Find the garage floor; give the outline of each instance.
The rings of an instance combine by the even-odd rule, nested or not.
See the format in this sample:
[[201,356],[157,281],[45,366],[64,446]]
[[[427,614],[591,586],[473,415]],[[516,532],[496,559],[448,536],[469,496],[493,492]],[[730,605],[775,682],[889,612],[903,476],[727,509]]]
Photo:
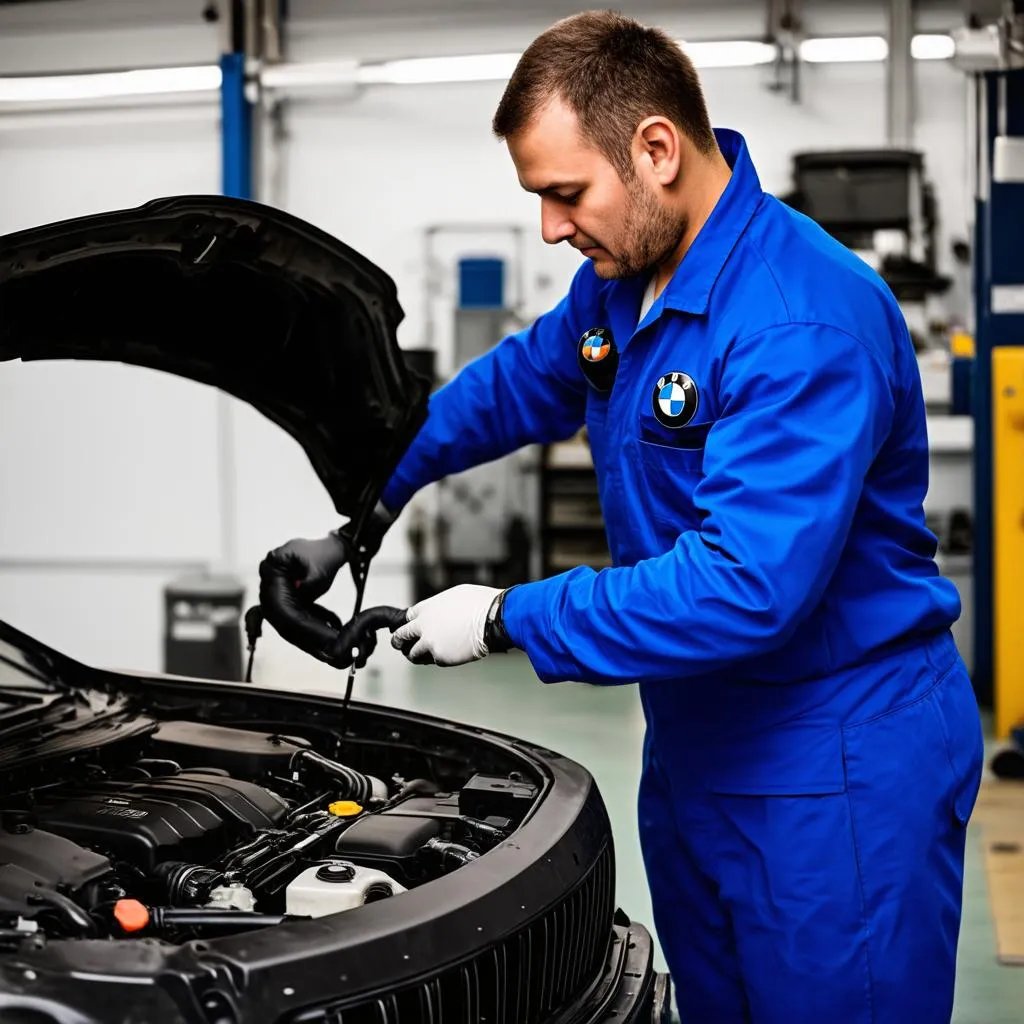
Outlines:
[[[613,825],[617,852],[619,904],[635,919],[650,926],[651,912],[636,835],[634,806],[639,774],[643,722],[634,687],[603,688],[574,684],[544,686],[537,681],[525,657],[517,653],[492,657],[474,665],[446,670],[413,667],[384,645],[357,679],[356,698],[449,717],[534,741],[580,761],[593,773],[604,796]],[[955,1024],[1017,1024],[1024,1019],[1024,967],[999,966],[995,958],[995,943],[977,827],[970,827]],[[256,678],[281,685],[272,672],[258,673]],[[324,689],[322,674],[309,688]],[[293,676],[289,685],[302,686]]]

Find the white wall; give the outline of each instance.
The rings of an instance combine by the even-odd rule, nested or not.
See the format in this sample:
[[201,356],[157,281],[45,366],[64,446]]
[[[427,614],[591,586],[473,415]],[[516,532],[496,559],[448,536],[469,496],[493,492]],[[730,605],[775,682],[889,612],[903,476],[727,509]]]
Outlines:
[[[188,565],[202,565],[220,553],[217,465],[212,457],[217,393],[177,378],[115,365],[39,364],[1,366],[0,378],[0,616],[87,660],[158,667],[162,581]],[[128,118],[59,118],[59,125],[0,130],[0,232],[106,209],[137,205],[163,194],[219,191],[219,137],[216,117],[211,110],[203,116]]]
[[[229,565],[254,592],[256,564],[267,548],[295,534],[316,535],[335,524],[331,506],[297,445],[246,407],[222,402],[206,389],[137,369],[48,366],[2,367],[0,395],[0,616],[85,660],[151,669],[160,667],[160,586],[187,565]],[[406,347],[423,343],[425,307],[422,231],[429,224],[485,221],[518,224],[527,228],[527,309],[537,313],[558,299],[576,263],[573,252],[541,243],[536,200],[519,190],[511,164],[488,128],[501,88],[499,83],[374,88],[349,101],[292,103],[286,113],[279,191],[267,198],[351,243],[395,277],[406,316],[399,338]],[[219,134],[214,104],[153,112],[40,115],[18,123],[0,118],[0,232],[96,210],[133,206],[160,195],[219,190]],[[220,29],[199,20],[199,5],[152,0],[80,0],[74,4],[26,4],[0,9],[0,74],[216,61]],[[745,133],[766,190],[787,190],[791,154],[802,149],[885,144],[885,71],[881,64],[806,67],[800,104],[768,90],[769,68],[714,70],[703,74],[713,120]],[[325,0],[296,0],[287,57],[298,60],[353,56],[366,60],[431,53],[518,49],[554,18],[577,7],[562,1],[521,0],[514,17],[506,3],[432,0],[433,17],[421,15],[425,3],[359,0],[345,5],[346,17]],[[964,160],[964,79],[949,66],[918,64],[919,102],[918,143],[924,148],[948,232],[964,233],[968,213]],[[653,0],[624,8],[690,39],[756,37],[763,29],[763,4],[733,0],[713,6]],[[810,30],[830,34],[885,31],[881,4],[812,5]],[[408,597],[401,529],[389,538],[374,575],[369,601],[404,604]],[[320,667],[267,638],[272,656],[299,680],[327,679]],[[499,244],[498,236],[453,242],[442,288],[449,299],[454,292],[454,253]],[[217,424],[226,407],[235,442],[226,471],[218,457]],[[956,21],[935,4],[926,6],[930,29]],[[342,583],[331,602],[345,613],[352,591]],[[450,310],[441,300],[442,366]],[[220,517],[225,498],[236,510],[225,525]]]

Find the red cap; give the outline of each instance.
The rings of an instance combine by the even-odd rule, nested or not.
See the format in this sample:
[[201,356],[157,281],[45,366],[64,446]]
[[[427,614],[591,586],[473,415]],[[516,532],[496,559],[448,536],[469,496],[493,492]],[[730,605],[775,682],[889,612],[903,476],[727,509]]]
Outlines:
[[146,907],[136,899],[119,899],[114,906],[114,916],[124,931],[129,932],[136,932],[142,930],[149,924],[150,916]]

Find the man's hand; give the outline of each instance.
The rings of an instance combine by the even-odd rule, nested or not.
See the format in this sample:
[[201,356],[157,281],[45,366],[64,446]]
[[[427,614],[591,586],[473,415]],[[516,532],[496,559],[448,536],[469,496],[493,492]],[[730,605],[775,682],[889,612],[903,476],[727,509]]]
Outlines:
[[351,522],[319,539],[294,539],[268,553],[260,566],[261,581],[271,578],[289,581],[296,588],[299,599],[304,602],[315,602],[330,589],[339,570],[350,562],[367,563],[377,552],[395,517],[379,502],[366,523],[360,545],[357,551]]
[[361,653],[346,652],[347,636],[339,645],[340,625],[330,613],[315,604],[330,589],[340,569],[351,562],[356,581],[380,546],[394,517],[379,503],[368,520],[358,549],[349,523],[320,539],[295,539],[269,552],[260,564],[260,604],[266,620],[284,639],[322,660],[344,668],[355,658],[358,665],[372,649],[375,639],[354,643]]
[[317,599],[329,590],[339,570],[349,558],[350,542],[337,531],[319,540],[296,539],[268,553],[259,567],[260,580],[259,599],[265,618],[285,640],[320,659],[331,662],[336,652],[335,643],[340,627],[333,614],[316,604]]
[[500,599],[505,591],[480,585],[464,584],[445,591],[410,608],[407,613],[407,622],[393,633],[391,645],[415,664],[432,664],[448,667],[479,660],[496,649],[507,650],[507,644],[495,644],[494,616],[500,613]]
[[267,604],[262,606],[265,618],[272,611],[275,620],[283,625],[277,629],[286,640],[323,662],[337,669],[346,669],[354,664],[358,668],[363,667],[376,646],[376,634],[379,629],[387,628],[394,631],[406,621],[406,610],[386,606],[378,606],[362,611],[347,623],[342,623],[334,613],[320,604],[296,602],[293,587],[277,585],[266,592]]
[[287,581],[299,591],[299,597],[305,602],[315,602],[330,589],[339,570],[349,561],[351,554],[351,541],[342,530],[337,530],[320,539],[294,539],[268,553],[260,566],[261,579],[266,580],[270,577],[278,577]]

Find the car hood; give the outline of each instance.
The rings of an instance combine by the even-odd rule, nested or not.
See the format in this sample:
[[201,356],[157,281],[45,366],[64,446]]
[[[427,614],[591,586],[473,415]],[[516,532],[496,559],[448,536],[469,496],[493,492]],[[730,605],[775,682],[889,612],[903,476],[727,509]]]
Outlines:
[[406,366],[394,332],[403,316],[391,278],[351,248],[294,216],[249,201],[206,196],[159,199],[142,207],[60,222],[0,237],[0,360],[82,359],[115,361],[154,368],[211,385],[244,400],[285,429],[302,446],[340,514],[360,520],[370,511],[425,416],[429,383]]

